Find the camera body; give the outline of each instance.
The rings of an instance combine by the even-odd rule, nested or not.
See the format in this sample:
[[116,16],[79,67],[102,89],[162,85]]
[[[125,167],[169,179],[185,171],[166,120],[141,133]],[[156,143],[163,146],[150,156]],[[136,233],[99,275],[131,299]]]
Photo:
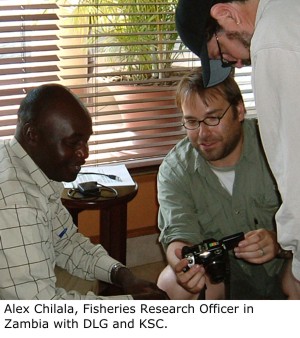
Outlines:
[[227,261],[228,259],[228,251],[231,250],[238,245],[239,242],[244,239],[244,232],[241,232],[225,237],[218,241],[212,238],[205,240],[201,243],[190,247],[185,245],[182,249],[182,258],[186,258],[188,261],[188,268],[190,268],[195,264],[199,264],[203,265],[212,283],[216,284],[224,281],[227,273],[228,265]]

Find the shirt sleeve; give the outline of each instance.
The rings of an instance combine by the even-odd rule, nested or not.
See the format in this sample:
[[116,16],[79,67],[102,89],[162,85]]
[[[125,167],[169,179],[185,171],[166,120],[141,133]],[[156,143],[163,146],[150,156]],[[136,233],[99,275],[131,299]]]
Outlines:
[[282,204],[276,216],[278,240],[282,247],[287,250],[292,250],[294,254],[293,261],[293,273],[298,280],[300,280],[300,187],[299,181],[300,163],[300,159],[297,154],[300,141],[300,135],[299,131],[300,121],[300,98],[299,93],[300,83],[300,79],[297,75],[298,70],[296,66],[300,64],[300,53],[296,51],[278,48],[262,49],[253,57],[254,81],[255,96],[260,128],[263,144],[271,169],[277,182],[282,199]]
[[[112,297],[100,297],[90,293],[82,295],[75,291],[68,292],[61,288],[56,288],[56,279],[54,271],[55,263],[66,269],[72,274],[88,279],[101,279],[110,283],[110,272],[113,265],[117,262],[109,256],[101,245],[94,245],[86,238],[78,233],[66,209],[62,206],[58,211],[57,217],[50,217],[42,211],[33,207],[14,205],[7,207],[1,207],[0,213],[0,298],[5,299],[103,299]],[[131,295],[125,295],[117,299],[132,299]]]
[[102,245],[95,245],[91,243],[89,239],[78,232],[76,227],[73,222],[71,216],[64,206],[60,205],[57,215],[55,224],[52,224],[53,240],[57,265],[68,270],[69,273],[88,280],[94,280],[94,278],[111,283],[110,274],[111,269],[118,261],[109,256],[107,252]]
[[174,166],[166,160],[165,160],[160,167],[158,175],[158,199],[159,203],[158,224],[160,231],[160,240],[165,250],[172,241],[178,240],[190,243],[195,243],[200,242],[202,238],[198,221],[198,217],[194,203],[194,201],[190,194],[191,188],[191,183],[188,179],[188,175],[180,165],[180,163]]

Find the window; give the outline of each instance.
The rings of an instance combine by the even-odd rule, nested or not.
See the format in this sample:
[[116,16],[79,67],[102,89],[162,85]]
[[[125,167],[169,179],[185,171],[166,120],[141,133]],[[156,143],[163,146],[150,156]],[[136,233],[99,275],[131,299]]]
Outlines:
[[[40,84],[48,82],[59,82],[67,86],[77,94],[88,107],[93,120],[94,135],[90,138],[90,155],[87,164],[123,162],[129,167],[137,167],[158,164],[170,149],[186,134],[180,125],[182,115],[176,111],[174,96],[176,85],[182,76],[192,67],[199,66],[198,58],[188,51],[181,43],[176,32],[174,20],[174,11],[177,1],[171,0],[29,0],[11,2],[1,0],[0,5],[1,24],[0,31],[1,46],[0,51],[1,86],[0,95],[0,138],[8,138],[13,135],[16,122],[16,111],[21,100],[30,89]],[[236,73],[248,107],[253,106],[253,98],[249,78],[250,69],[245,69]]]
[[56,7],[56,3],[49,1],[37,4],[30,4],[32,1],[26,1],[27,5],[23,1],[23,5],[13,4],[13,1],[1,1],[0,8],[0,72],[1,76],[0,81],[0,136],[3,138],[9,138],[14,132],[16,121],[16,114],[20,101],[30,89],[41,83],[59,81],[59,70],[58,65],[59,59],[57,54],[59,49],[57,45],[58,37],[57,15],[53,11]]

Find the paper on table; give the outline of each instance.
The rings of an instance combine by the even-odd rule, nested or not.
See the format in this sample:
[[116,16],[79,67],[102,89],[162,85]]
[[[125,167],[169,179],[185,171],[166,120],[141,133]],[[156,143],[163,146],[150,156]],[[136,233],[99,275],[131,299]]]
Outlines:
[[[120,165],[95,166],[83,167],[78,175],[76,180],[72,182],[63,182],[65,188],[77,188],[78,184],[84,182],[92,181],[96,181],[100,184],[112,187],[117,186],[131,186],[135,185],[135,184],[125,165]],[[117,177],[119,179],[112,179],[104,175],[112,175]]]

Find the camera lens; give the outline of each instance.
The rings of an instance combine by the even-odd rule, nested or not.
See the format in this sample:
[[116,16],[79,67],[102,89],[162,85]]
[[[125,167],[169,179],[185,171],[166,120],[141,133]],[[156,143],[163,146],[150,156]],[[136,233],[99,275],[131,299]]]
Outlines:
[[214,260],[206,266],[206,271],[210,278],[211,282],[211,283],[216,284],[223,282],[225,278],[226,274],[226,265],[224,261],[222,260]]

